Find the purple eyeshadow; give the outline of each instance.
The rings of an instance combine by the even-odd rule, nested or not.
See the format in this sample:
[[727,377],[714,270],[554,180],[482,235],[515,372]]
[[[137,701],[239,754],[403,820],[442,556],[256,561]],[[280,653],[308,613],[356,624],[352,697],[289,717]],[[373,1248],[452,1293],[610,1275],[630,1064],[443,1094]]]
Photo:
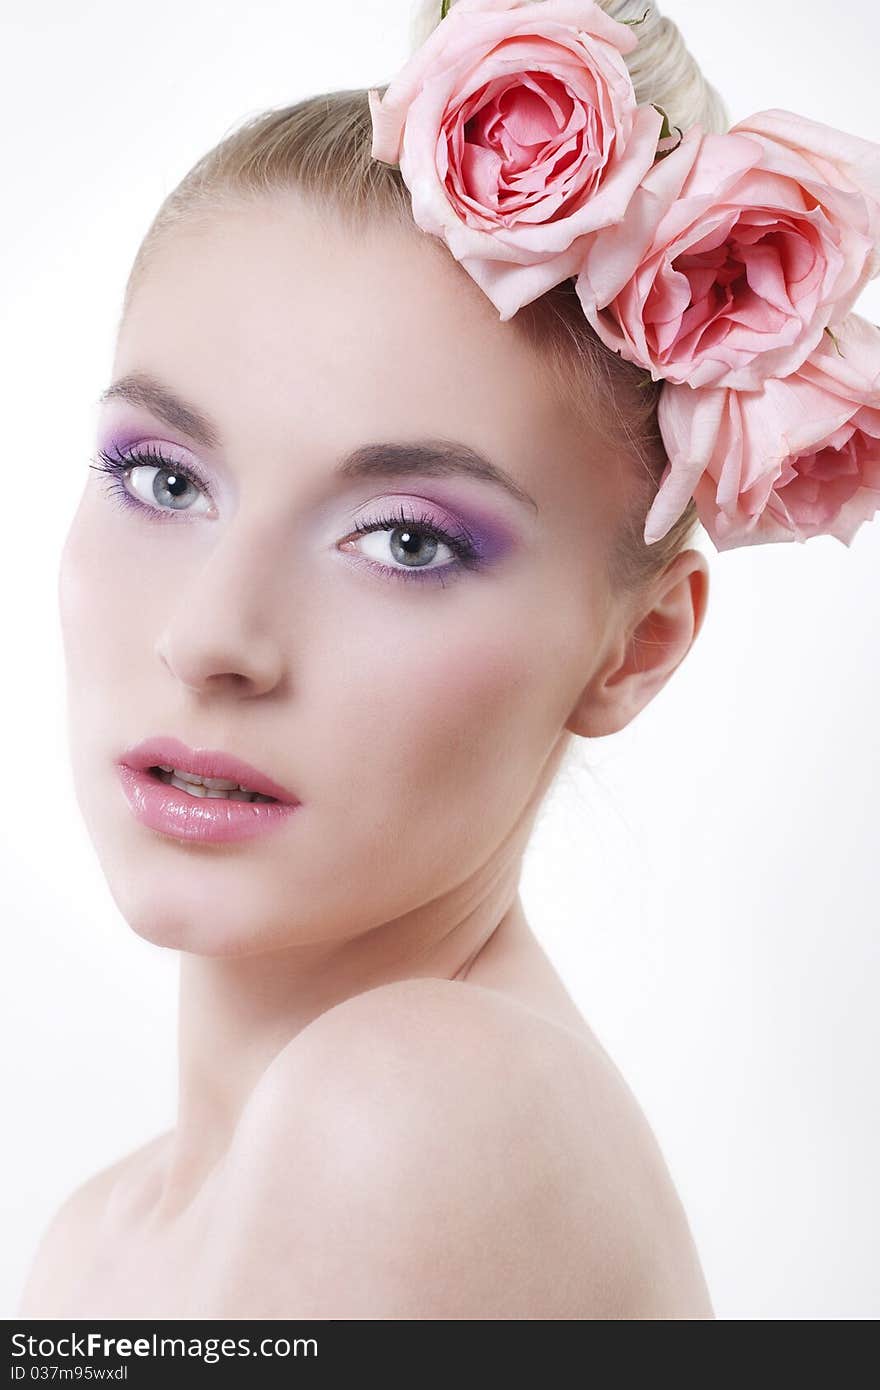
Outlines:
[[491,520],[462,517],[463,523],[474,539],[474,543],[483,560],[488,563],[502,557],[513,545],[513,538],[505,527]]
[[168,450],[169,461],[179,462],[182,467],[186,461],[183,456],[186,452],[177,445],[164,441],[158,436],[140,427],[122,431],[112,430],[99,434],[98,439],[99,448],[109,453],[124,454],[139,444],[149,442],[154,449],[158,446],[163,451]]
[[[466,537],[473,556],[468,565],[464,562],[423,570],[420,575],[426,582],[462,567],[482,568],[501,558],[516,545],[516,533],[501,520],[487,515],[483,508],[450,495],[443,497],[444,487],[431,480],[427,485],[433,497],[420,492],[418,482],[413,490],[393,487],[370,503],[365,503],[359,520],[363,525],[384,516],[389,509],[388,504],[393,503],[391,510],[411,517],[413,526],[433,526],[452,537]],[[99,436],[99,448],[114,456],[123,456],[148,442],[153,453],[158,448],[172,466],[177,463],[204,487],[194,467],[187,463],[177,445],[167,444],[141,425],[102,430]],[[417,566],[409,572],[413,578],[420,572]],[[404,525],[396,515],[391,525]]]
[[[481,563],[489,563],[503,556],[515,543],[515,537],[501,521],[490,517],[470,503],[463,503],[450,496],[447,500],[439,496],[429,497],[414,492],[386,493],[387,498],[395,497],[395,509],[399,506],[413,513],[414,517],[429,519],[442,529],[455,533],[462,530],[467,532]],[[384,499],[376,506],[381,510],[384,504]]]

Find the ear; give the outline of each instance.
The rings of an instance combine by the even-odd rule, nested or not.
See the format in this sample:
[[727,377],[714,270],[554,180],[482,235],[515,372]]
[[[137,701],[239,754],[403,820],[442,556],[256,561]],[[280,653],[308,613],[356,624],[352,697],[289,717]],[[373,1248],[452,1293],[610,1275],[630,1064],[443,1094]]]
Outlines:
[[631,610],[624,630],[611,638],[607,652],[585,686],[566,725],[573,733],[588,737],[606,736],[625,727],[663,686],[687,654],[702,627],[708,599],[710,569],[702,552],[691,549],[677,554],[651,588],[646,609],[644,599],[634,618]]

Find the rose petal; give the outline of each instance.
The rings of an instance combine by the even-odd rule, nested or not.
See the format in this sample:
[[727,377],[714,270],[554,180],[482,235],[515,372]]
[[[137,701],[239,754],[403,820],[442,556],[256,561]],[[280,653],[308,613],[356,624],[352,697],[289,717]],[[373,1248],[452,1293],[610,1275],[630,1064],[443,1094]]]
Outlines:
[[[829,534],[848,545],[863,522],[872,518],[880,506],[880,328],[851,313],[835,332],[845,357],[835,359],[836,350],[830,342],[822,343],[799,371],[786,378],[770,378],[756,391],[665,384],[658,405],[658,420],[669,460],[646,521],[645,539],[648,544],[665,536],[693,495],[700,520],[719,550],[771,541],[803,541],[813,535]],[[852,394],[833,374],[835,361],[846,363],[845,378],[857,385]]]
[[374,156],[396,163],[411,194],[413,219],[421,229],[445,240],[452,254],[492,299],[504,319],[579,269],[590,234],[621,220],[634,191],[654,161],[663,117],[652,105],[638,106],[624,56],[639,42],[634,29],[611,18],[594,0],[543,0],[540,5],[504,0],[463,0],[440,22],[379,99],[375,88],[370,95]]
[[[783,378],[798,370],[820,343],[825,327],[846,317],[866,282],[880,271],[880,206],[875,199],[880,148],[784,112],[760,113],[725,133],[701,135],[658,162],[640,183],[619,226],[600,231],[591,240],[577,289],[587,317],[604,344],[670,384],[756,391],[771,377]],[[654,181],[668,193],[665,205],[650,201]]]

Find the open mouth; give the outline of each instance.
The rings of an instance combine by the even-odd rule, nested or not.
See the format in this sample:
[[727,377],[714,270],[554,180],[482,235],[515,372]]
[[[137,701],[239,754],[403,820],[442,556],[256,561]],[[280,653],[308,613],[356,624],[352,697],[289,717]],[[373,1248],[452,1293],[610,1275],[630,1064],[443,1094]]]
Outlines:
[[239,801],[277,803],[277,798],[259,793],[226,779],[216,778],[202,778],[190,773],[162,765],[154,765],[147,769],[149,775],[155,779],[197,798],[223,799]]

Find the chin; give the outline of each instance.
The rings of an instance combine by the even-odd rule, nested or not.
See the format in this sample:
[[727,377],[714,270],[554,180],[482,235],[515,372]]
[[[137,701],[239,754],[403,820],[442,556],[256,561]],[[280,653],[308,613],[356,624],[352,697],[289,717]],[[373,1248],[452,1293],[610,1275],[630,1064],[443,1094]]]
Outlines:
[[213,912],[209,895],[203,894],[199,908],[186,907],[169,901],[167,893],[157,892],[155,883],[145,883],[141,894],[135,890],[130,878],[122,885],[117,885],[108,876],[108,884],[113,900],[130,929],[143,940],[157,947],[208,957],[233,957],[256,953],[270,946],[261,936],[259,925],[252,917],[232,914],[229,909]]

